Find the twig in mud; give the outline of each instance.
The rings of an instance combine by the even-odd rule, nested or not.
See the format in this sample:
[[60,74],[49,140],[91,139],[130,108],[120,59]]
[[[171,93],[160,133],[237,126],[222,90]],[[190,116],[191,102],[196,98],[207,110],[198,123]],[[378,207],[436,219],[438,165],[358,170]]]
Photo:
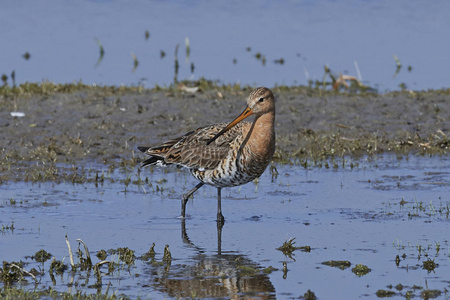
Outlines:
[[352,127],[347,125],[341,124],[335,124],[336,127],[347,129]]
[[97,278],[97,284],[101,286],[102,284],[102,278],[100,270],[100,266],[104,264],[110,264],[111,262],[105,260],[100,262],[99,262],[95,264],[93,268],[96,276]]
[[438,133],[442,135],[443,137],[447,137],[447,135],[440,129],[438,129],[437,132]]
[[66,243],[68,247],[70,261],[72,268],[73,271],[75,268],[73,257],[73,254],[71,248],[70,243],[68,239],[67,234],[65,236]]
[[87,246],[81,239],[77,239],[77,241],[83,244],[85,250],[86,256],[86,261],[89,266],[92,266],[92,261],[90,257],[89,251]]
[[111,287],[111,283],[109,280],[107,287],[105,291],[105,297],[106,299],[109,291],[110,285]]
[[34,279],[35,283],[38,283],[38,281],[35,276],[31,273],[27,271],[19,266],[15,264],[11,263],[10,266],[19,269],[19,271],[26,274],[30,276]]
[[140,189],[141,187],[145,195],[146,194],[147,194],[145,187],[141,186]]
[[357,62],[355,59],[354,63],[358,78],[358,79],[361,83],[363,81],[362,78],[361,73]]
[[357,83],[359,87],[360,86],[364,86],[356,77],[348,75],[343,75],[340,73],[338,78],[335,81],[333,85],[333,89],[336,90],[338,90],[339,89],[341,85],[348,89],[350,87],[346,81],[353,81]]
[[104,260],[105,261],[101,261],[97,263],[94,265],[94,269],[98,268],[104,264],[109,264],[112,262],[108,261]]

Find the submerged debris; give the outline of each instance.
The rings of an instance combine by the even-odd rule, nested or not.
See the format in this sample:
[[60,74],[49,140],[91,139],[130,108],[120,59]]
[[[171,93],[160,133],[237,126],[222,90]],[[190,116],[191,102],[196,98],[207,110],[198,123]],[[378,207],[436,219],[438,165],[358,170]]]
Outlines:
[[105,260],[107,256],[107,252],[106,251],[102,249],[103,250],[99,250],[96,255],[100,260]]
[[155,256],[156,253],[154,249],[155,245],[155,243],[152,243],[152,244],[148,252],[144,253],[141,258],[141,259],[145,261],[152,260],[156,257]]
[[426,289],[421,292],[420,297],[424,299],[432,299],[436,298],[440,296],[442,292],[441,291],[436,289],[432,290]]
[[112,254],[117,254],[120,260],[125,263],[125,264],[130,265],[134,264],[135,258],[136,260],[135,251],[130,249],[127,247],[122,247],[124,248],[118,247],[120,248],[108,250],[110,251],[107,251]]
[[397,294],[393,291],[380,289],[376,292],[377,297],[382,298],[389,297],[391,297]]
[[352,272],[358,276],[360,277],[365,275],[369,273],[372,270],[366,266],[362,264],[357,264],[353,269],[352,267]]
[[343,270],[350,267],[351,266],[351,262],[349,261],[339,261],[332,260],[328,261],[322,262],[323,265],[331,266],[332,267],[336,267],[342,270]]
[[[81,239],[77,239],[77,240],[79,243],[77,252],[79,257],[81,267],[84,269],[90,269],[92,266],[92,262],[89,251],[87,246]],[[83,253],[80,248],[80,244],[81,244],[84,246],[84,250],[85,256],[83,256]]]
[[14,262],[8,263],[10,262],[3,261],[3,266],[0,270],[0,282],[5,282],[3,283],[11,284],[15,282],[26,281],[24,282],[28,281],[23,277],[25,276],[29,276],[33,278],[36,283],[38,281],[33,273],[37,273],[35,269],[32,269],[32,271],[28,271],[23,268],[23,262]]
[[316,300],[317,298],[314,292],[308,289],[308,291],[303,295],[302,299],[309,300]]
[[49,272],[52,273],[53,273],[54,270],[57,273],[64,273],[65,270],[67,270],[67,266],[61,261],[54,258],[53,259],[51,263]]
[[172,257],[171,253],[169,249],[169,245],[167,244],[164,249],[164,252],[163,261],[168,262],[170,263],[172,259]]
[[42,249],[38,251],[31,258],[38,262],[44,262],[48,260],[52,257],[52,254],[48,252],[43,249]]
[[300,250],[303,252],[309,252],[311,251],[311,247],[310,246],[306,246],[296,247],[295,244],[295,238],[290,238],[283,243],[283,245],[275,249],[281,251],[284,255],[295,261],[295,260],[293,257],[293,252],[296,250]]
[[438,265],[434,262],[435,261],[428,258],[427,260],[423,262],[423,269],[426,269],[430,274],[437,266]]
[[292,254],[292,252],[296,250],[296,247],[294,246],[296,242],[295,241],[294,242],[295,238],[291,238],[287,240],[283,243],[283,245],[275,249],[278,250],[279,250],[283,252],[283,254],[288,255]]

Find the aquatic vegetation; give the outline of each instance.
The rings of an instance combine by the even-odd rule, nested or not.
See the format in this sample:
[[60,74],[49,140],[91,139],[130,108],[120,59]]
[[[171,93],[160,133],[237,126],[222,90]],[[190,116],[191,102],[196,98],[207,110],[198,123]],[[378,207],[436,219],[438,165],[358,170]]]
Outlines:
[[84,84],[80,81],[72,83],[59,84],[49,81],[43,81],[38,83],[26,82],[16,86],[13,85],[12,87],[7,84],[7,75],[1,77],[4,79],[5,86],[0,87],[0,100],[2,99],[1,96],[6,97],[30,97],[34,95],[50,95],[60,93],[70,93],[82,91],[96,91],[104,93],[107,95],[115,95],[113,94],[132,92],[140,93],[144,91],[143,86],[111,86],[89,85]]
[[402,65],[396,54],[393,54],[393,57],[396,63],[396,69],[393,77],[395,78],[399,73],[402,67]]
[[6,232],[4,231],[11,230],[9,231],[14,232],[15,227],[14,224],[14,220],[13,222],[12,220],[11,225],[3,225],[2,223],[1,228],[1,232],[4,233]]
[[63,273],[68,269],[66,265],[62,262],[64,261],[56,260],[54,257],[50,265],[49,272],[51,274],[53,274],[54,270],[57,274]]
[[29,60],[31,58],[31,54],[27,51],[28,52],[25,52],[22,56],[25,60]]
[[363,276],[367,274],[371,271],[371,269],[365,265],[361,264],[357,264],[356,266],[352,268],[352,272],[359,277]]
[[174,56],[174,81],[173,79],[174,84],[178,83],[179,64],[178,57],[178,53],[179,45],[178,43],[175,47]]
[[132,72],[136,72],[135,71],[137,68],[139,64],[139,62],[137,58],[137,57],[134,52],[131,52],[131,55],[133,59],[133,67]]
[[135,251],[130,249],[127,247],[120,247],[116,249],[112,249],[107,252],[110,254],[114,254],[118,255],[119,260],[120,260],[125,263],[125,264],[130,265],[134,264],[135,258],[136,260]]
[[314,292],[308,289],[309,290],[305,293],[301,299],[310,300],[316,300],[317,298],[317,297]]
[[434,261],[429,258],[427,260],[423,262],[423,269],[425,269],[430,273],[436,269],[437,265]]
[[148,252],[144,253],[139,259],[142,259],[143,261],[154,260],[156,253],[154,247],[155,249],[155,243],[152,243],[152,244]]
[[404,201],[402,205],[404,206],[405,211],[407,211],[408,219],[413,220],[411,219],[418,218],[426,218],[433,217],[433,219],[449,219],[450,213],[450,202],[444,203],[439,198],[439,206],[435,206],[432,200],[430,200],[429,204],[425,204],[424,201],[415,198],[410,202]]
[[6,74],[2,74],[1,79],[3,81],[3,85],[6,86],[7,84],[8,76]]
[[[402,255],[397,255],[395,260],[396,266],[407,271],[411,269],[418,270],[422,269],[427,271],[429,273],[434,272],[439,266],[438,262],[445,254],[441,254],[441,242],[436,241],[436,242],[425,245],[420,244],[414,245],[410,243],[407,245],[403,244],[399,239],[394,243],[394,247],[399,251],[401,251]],[[445,248],[448,246],[448,241],[444,241]]]
[[[425,279],[425,288],[416,285],[409,287],[402,284],[398,284],[394,287],[392,284],[387,286],[388,289],[380,289],[376,292],[376,296],[380,298],[384,298],[388,297],[399,296],[403,297],[407,299],[412,299],[416,297],[419,297],[423,299],[431,299],[439,297],[442,293],[442,291],[435,289],[428,289],[428,285]],[[443,292],[447,294],[446,290]]]
[[10,285],[16,282],[27,282],[27,280],[23,277],[27,276],[31,277],[36,282],[38,281],[37,280],[33,273],[35,273],[36,273],[36,270],[32,270],[32,273],[24,269],[23,268],[23,262],[9,262],[3,261],[2,269],[1,267],[0,270],[0,282],[6,283],[6,284]]
[[163,260],[164,261],[170,264],[171,260],[172,260],[172,256],[170,251],[169,249],[169,245],[167,244],[164,249],[164,253]]
[[186,63],[188,63],[190,59],[190,53],[191,51],[189,38],[187,36],[185,39],[186,58]]
[[51,255],[53,254],[49,253],[43,249],[42,249],[38,251],[31,257],[36,261],[39,262],[44,262],[48,260],[53,256]]
[[99,258],[100,260],[104,260],[106,259],[108,255],[106,251],[102,249],[103,250],[99,250],[96,255],[98,259]]
[[385,290],[381,289],[376,292],[376,296],[380,298],[391,297],[397,294],[395,292],[390,290]]
[[130,298],[123,294],[114,294],[108,295],[108,293],[89,294],[85,292],[79,290],[74,293],[69,292],[65,291],[64,292],[60,292],[56,290],[51,287],[47,289],[31,290],[27,290],[22,287],[4,286],[0,288],[0,297],[3,299],[28,300],[41,299],[47,298],[56,299],[79,300],[110,300],[121,299],[126,300]]
[[15,75],[15,71],[14,69],[11,73],[11,77],[13,89],[17,88],[16,87],[16,80]]
[[284,58],[279,58],[281,59],[276,59],[275,58],[274,63],[277,64],[283,65],[285,62]]
[[425,290],[424,290],[420,293],[420,297],[424,299],[433,299],[439,297],[442,293],[441,291],[436,289],[432,290],[427,289]]
[[332,267],[336,267],[342,270],[343,270],[350,267],[351,266],[351,262],[349,261],[341,261],[332,260],[328,261],[322,262],[323,265],[331,266]]
[[104,47],[103,46],[98,38],[95,38],[95,40],[96,42],[99,47],[99,57],[95,66],[96,67],[98,67],[102,61],[105,53]]
[[255,276],[259,271],[259,270],[253,267],[248,266],[244,265],[239,265],[237,268],[237,269],[241,276]]
[[292,253],[296,250],[300,250],[303,252],[309,252],[311,251],[311,247],[309,246],[299,246],[301,247],[295,246],[295,238],[290,238],[284,242],[281,247],[279,247],[275,249],[281,251],[284,255],[295,261],[294,257],[293,259],[294,253]]
[[289,239],[285,241],[282,245],[283,246],[278,247],[277,250],[282,251],[284,255],[289,256],[289,258],[292,254],[297,248],[294,246],[296,242],[295,241],[294,242],[295,238],[289,238]]

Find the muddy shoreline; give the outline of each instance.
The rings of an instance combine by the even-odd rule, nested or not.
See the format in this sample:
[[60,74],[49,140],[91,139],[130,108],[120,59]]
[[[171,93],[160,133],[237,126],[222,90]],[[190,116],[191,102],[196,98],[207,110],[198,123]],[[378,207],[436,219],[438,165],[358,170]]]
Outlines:
[[[44,84],[35,86],[35,90],[20,87],[0,94],[1,161],[0,178],[2,182],[11,181],[68,180],[85,168],[95,175],[95,164],[106,164],[113,167],[121,166],[134,167],[144,157],[136,151],[137,146],[155,144],[198,127],[221,121],[229,121],[242,111],[251,88],[209,86],[192,93],[178,88],[154,89],[150,90],[139,87],[92,87],[79,85],[51,86],[43,89]],[[275,87],[274,91],[276,98],[276,122],[277,148],[274,160],[279,162],[296,161],[307,165],[338,157],[352,157],[356,159],[363,155],[374,155],[386,152],[394,152],[402,154],[447,155],[449,150],[450,110],[450,90],[420,92],[405,91],[382,95],[338,93],[303,87]],[[16,111],[25,113],[23,117],[10,116]]]

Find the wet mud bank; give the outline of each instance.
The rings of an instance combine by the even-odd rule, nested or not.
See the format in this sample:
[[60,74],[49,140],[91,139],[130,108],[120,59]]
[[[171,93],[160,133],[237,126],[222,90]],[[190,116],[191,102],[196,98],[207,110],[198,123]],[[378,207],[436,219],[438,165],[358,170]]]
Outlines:
[[[138,145],[151,145],[205,125],[221,121],[229,121],[245,107],[245,100],[251,89],[238,87],[203,87],[194,92],[176,88],[146,90],[139,87],[117,88],[111,87],[67,86],[63,88],[52,86],[43,89],[43,84],[34,91],[20,87],[14,92],[0,94],[0,137],[1,149],[0,181],[28,181],[54,180],[75,181],[87,179],[87,169],[91,180],[100,180],[95,164],[106,164],[110,167],[133,167],[144,157],[135,151]],[[276,120],[277,148],[274,160],[283,162],[296,161],[306,165],[337,157],[380,154],[384,152],[396,152],[402,154],[416,153],[424,155],[440,155],[448,153],[450,121],[450,92],[446,90],[423,92],[397,92],[383,95],[371,94],[350,95],[300,87],[283,88],[277,87],[272,89],[276,96]],[[21,112],[25,116],[18,116],[11,112]]]

